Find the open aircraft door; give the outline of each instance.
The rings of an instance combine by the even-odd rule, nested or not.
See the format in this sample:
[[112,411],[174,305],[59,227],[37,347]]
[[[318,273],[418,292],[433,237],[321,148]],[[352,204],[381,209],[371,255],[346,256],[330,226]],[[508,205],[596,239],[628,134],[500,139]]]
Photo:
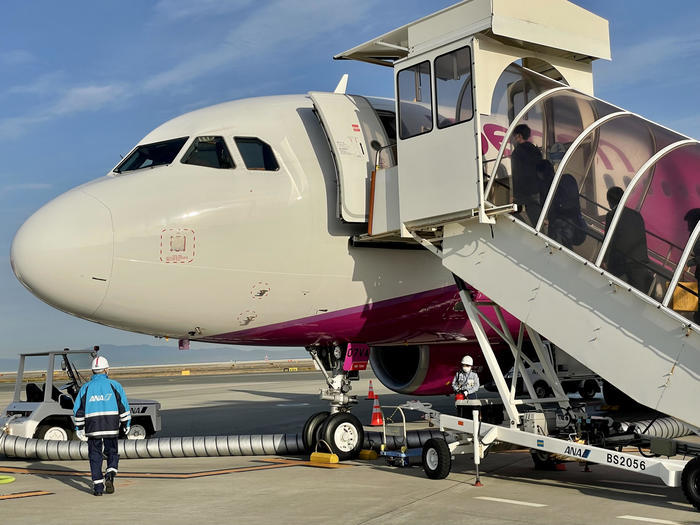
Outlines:
[[363,223],[368,221],[369,205],[369,193],[371,174],[374,169],[376,151],[382,147],[389,145],[390,141],[382,124],[374,109],[366,99],[360,96],[321,92],[310,92],[309,94],[325,129],[335,160],[338,184],[338,216],[347,222]]

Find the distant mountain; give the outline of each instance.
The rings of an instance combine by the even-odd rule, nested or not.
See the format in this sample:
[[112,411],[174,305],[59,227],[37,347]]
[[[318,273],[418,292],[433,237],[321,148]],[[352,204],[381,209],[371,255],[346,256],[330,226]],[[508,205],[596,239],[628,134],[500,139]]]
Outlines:
[[[112,367],[172,364],[185,364],[194,363],[248,361],[263,360],[267,355],[271,360],[309,358],[308,353],[302,348],[290,348],[229,346],[206,348],[199,348],[183,351],[171,346],[132,345],[128,346],[108,345],[100,345],[100,354],[106,357]],[[17,370],[19,360],[10,358],[0,358],[0,372],[13,372]]]

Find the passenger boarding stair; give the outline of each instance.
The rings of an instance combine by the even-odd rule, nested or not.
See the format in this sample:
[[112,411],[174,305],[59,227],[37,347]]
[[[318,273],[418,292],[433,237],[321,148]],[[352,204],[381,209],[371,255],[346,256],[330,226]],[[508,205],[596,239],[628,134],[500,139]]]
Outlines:
[[[363,130],[376,158],[365,167],[356,159],[367,160],[346,147],[354,138],[349,123],[326,122],[340,178],[356,174],[360,191],[368,180],[368,235],[353,238],[355,245],[392,242],[419,243],[440,257],[445,267],[547,339],[638,402],[700,428],[700,326],[693,319],[697,317],[697,260],[700,264],[700,143],[593,96],[593,60],[610,59],[608,21],[567,1],[534,0],[526,5],[516,0],[465,0],[337,55],[337,59],[358,60],[394,69],[396,92],[395,146],[393,133],[371,142],[374,126],[352,122],[352,129]],[[535,174],[536,159],[548,161],[549,171],[539,179]],[[358,100],[345,114],[364,114]],[[607,197],[611,188],[619,203],[616,208]],[[336,113],[319,108],[322,120]],[[626,271],[620,271],[620,259],[630,264]],[[513,203],[530,203],[522,212]],[[575,240],[561,232],[576,230]]]
[[509,216],[502,216],[492,225],[472,221],[445,225],[441,254],[443,265],[580,362],[638,402],[684,421],[700,428],[700,334],[697,328],[669,313],[667,309],[585,260],[566,252],[542,234],[537,235]]
[[[479,207],[448,216],[420,219],[404,224],[413,236],[442,259],[443,266],[640,404],[700,428],[700,327],[697,323],[697,280],[692,269],[700,259],[700,143],[569,87],[559,86],[543,91],[517,114],[510,124],[497,157],[491,164],[490,177],[481,179],[484,190]],[[543,132],[537,146],[554,168],[554,178],[544,186],[540,213],[514,212],[510,203],[514,164],[509,157],[515,127],[525,123]],[[566,240],[554,241],[548,234],[554,230],[555,209],[564,199],[564,177],[579,193],[571,192],[580,209],[579,218],[569,218],[570,226],[581,233],[578,245]],[[615,257],[636,268],[637,278],[611,269]],[[563,128],[572,130],[571,120],[577,120],[578,134],[563,144],[556,138]],[[424,240],[419,232],[427,226],[441,229],[440,242]],[[466,162],[463,169],[473,179],[489,169],[475,169]],[[609,188],[619,186],[620,203],[608,202]],[[631,240],[642,237],[643,250],[631,255]],[[580,116],[574,119],[561,108],[577,108]]]

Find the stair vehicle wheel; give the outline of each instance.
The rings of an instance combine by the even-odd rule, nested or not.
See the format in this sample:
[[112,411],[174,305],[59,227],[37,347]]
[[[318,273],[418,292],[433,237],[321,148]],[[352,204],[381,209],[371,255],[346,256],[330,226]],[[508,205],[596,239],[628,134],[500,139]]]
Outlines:
[[553,396],[553,392],[549,385],[543,380],[538,380],[540,381],[535,382],[533,386],[535,391],[536,396],[541,399]]
[[578,388],[578,392],[582,399],[590,400],[598,393],[599,389],[597,382],[593,379],[589,379],[584,381],[582,385]]
[[531,456],[536,470],[541,470],[550,471],[555,470],[556,466],[556,462],[553,458],[551,454],[540,450],[531,450]]
[[422,462],[423,468],[427,476],[431,479],[444,479],[449,475],[451,468],[451,453],[445,440],[440,438],[431,438],[424,444],[422,452]]
[[139,424],[132,424],[129,433],[126,437],[130,440],[138,440],[147,438],[147,430],[143,425]]
[[325,422],[321,434],[321,438],[330,445],[332,452],[336,454],[340,461],[354,459],[358,457],[364,443],[364,429],[359,419],[351,413],[343,412],[339,412],[329,416]]
[[689,502],[700,512],[700,457],[696,457],[687,463],[682,473],[681,480],[681,484],[683,492]]
[[320,436],[320,432],[324,423],[330,414],[328,411],[322,411],[314,414],[308,418],[303,428],[302,435],[302,439],[305,450],[309,453],[312,452]]
[[49,424],[47,425],[40,425],[37,429],[35,435],[37,439],[65,441],[72,439],[73,432],[59,425],[53,424]]

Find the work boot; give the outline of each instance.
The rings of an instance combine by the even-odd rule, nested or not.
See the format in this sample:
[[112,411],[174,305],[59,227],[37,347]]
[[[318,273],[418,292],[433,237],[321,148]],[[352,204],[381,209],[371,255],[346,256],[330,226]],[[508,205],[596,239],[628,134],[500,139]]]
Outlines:
[[109,474],[105,476],[105,492],[108,494],[113,494],[114,492],[114,486],[113,479],[114,481],[114,476],[110,474]]

